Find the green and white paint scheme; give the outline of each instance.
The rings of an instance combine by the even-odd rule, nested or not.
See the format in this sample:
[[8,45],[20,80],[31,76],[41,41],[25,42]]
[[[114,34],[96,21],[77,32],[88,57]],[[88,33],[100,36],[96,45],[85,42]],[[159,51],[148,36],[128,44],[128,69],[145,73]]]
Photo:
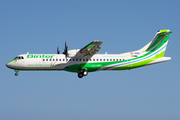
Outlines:
[[171,59],[171,57],[164,57],[165,52],[168,42],[170,34],[173,31],[165,29],[167,30],[159,30],[156,34],[152,41],[145,46],[139,50],[134,51],[121,54],[98,54],[96,53],[100,50],[100,46],[102,43],[102,41],[94,41],[89,44],[83,48],[82,49],[78,49],[72,50],[67,51],[67,54],[28,54],[30,53],[18,55],[14,60],[12,60],[6,64],[7,67],[15,70],[16,71],[15,75],[17,76],[19,70],[63,70],[71,72],[75,72],[78,73],[78,77],[81,78],[85,76],[89,73],[87,72],[92,72],[104,70],[128,70],[153,64],[172,60]]

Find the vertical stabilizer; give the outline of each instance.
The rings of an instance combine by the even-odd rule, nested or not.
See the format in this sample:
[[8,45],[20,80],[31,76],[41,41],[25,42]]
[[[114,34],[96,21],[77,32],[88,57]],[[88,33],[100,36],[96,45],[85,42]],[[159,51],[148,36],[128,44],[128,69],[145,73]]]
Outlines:
[[154,38],[150,43],[147,49],[145,50],[147,51],[151,51],[158,47],[159,46],[160,46],[165,43],[168,42],[170,33],[172,33],[172,31],[170,30],[159,30],[156,34]]
[[155,51],[156,51],[160,48],[163,47],[163,53],[162,50],[160,54],[159,51],[157,54],[161,56],[162,57],[163,57],[167,46],[170,34],[171,33],[173,32],[170,30],[164,29],[166,30],[159,30],[154,37],[153,40],[141,49],[140,48],[139,52],[144,53]]

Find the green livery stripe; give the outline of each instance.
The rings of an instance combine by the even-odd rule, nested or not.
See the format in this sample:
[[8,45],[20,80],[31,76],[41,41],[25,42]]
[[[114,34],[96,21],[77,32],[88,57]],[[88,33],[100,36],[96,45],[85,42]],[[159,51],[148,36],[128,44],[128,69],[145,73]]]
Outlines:
[[6,64],[16,61],[21,59],[14,59],[10,61]]
[[[163,46],[168,40],[169,39],[169,35],[155,49],[141,56],[132,59],[129,59],[123,62],[132,61],[132,60],[137,60],[147,56],[151,54],[160,48],[161,46]],[[161,57],[163,57],[165,52],[165,51],[160,54],[159,54],[155,56],[157,59]],[[141,64],[144,65],[148,64],[148,62],[146,62],[143,64],[143,61],[139,62],[139,64],[138,63],[134,63],[134,64],[138,64],[139,66],[141,66]],[[122,67],[121,69],[127,69],[127,66],[125,66],[123,67],[123,66],[121,66]],[[147,61],[152,62],[153,60],[152,61],[151,60],[147,60]],[[161,56],[159,57],[159,56]],[[153,58],[155,60],[154,58]],[[128,68],[129,69],[129,67]],[[166,46],[165,46],[166,47]],[[146,61],[146,60],[145,60]]]
[[[156,54],[165,48],[166,48],[167,45],[164,46],[164,47],[157,51],[148,56],[141,59],[140,59],[133,61],[131,59],[126,63],[119,64],[113,65],[109,67],[104,69],[105,70],[114,68],[114,69],[118,67],[123,67],[124,65],[124,67],[128,66],[129,68],[127,69],[131,69],[132,65],[137,63],[141,63],[139,65],[139,67],[146,65],[148,62],[146,64],[146,61],[143,65],[143,61],[149,60],[154,57],[150,57],[153,56],[157,58],[158,59],[159,57],[160,59],[162,55],[164,55],[164,52],[161,52],[162,54],[157,56],[157,55]],[[152,59],[152,61],[156,60],[157,59]],[[156,56],[154,56],[155,54]],[[131,64],[132,63],[134,64]]]
[[87,46],[87,49],[90,49],[94,47],[96,45],[94,44],[89,44],[91,45]]
[[167,42],[169,38],[169,35],[167,35],[165,39],[157,46],[154,50],[150,51],[143,55],[135,58],[132,58],[132,60],[136,60],[137,59],[142,58],[149,55],[157,50]]
[[165,30],[167,29],[163,30],[160,30],[160,33],[171,33],[173,31],[169,30]]
[[156,45],[163,39],[165,35],[163,34],[164,35],[159,35],[152,45],[145,51],[147,51],[154,47]]
[[123,68],[123,66],[112,69],[113,70],[121,70],[128,69],[132,69],[144,66],[151,62],[164,56],[165,51],[163,51],[163,52],[149,59],[145,60],[135,63],[131,64],[131,67],[125,66]]

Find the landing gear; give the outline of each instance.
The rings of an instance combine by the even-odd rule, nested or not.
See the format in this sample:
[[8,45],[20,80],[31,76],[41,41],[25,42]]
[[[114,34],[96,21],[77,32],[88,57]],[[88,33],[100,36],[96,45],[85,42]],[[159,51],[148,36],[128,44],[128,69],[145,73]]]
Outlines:
[[78,75],[79,78],[82,78],[83,77],[83,73],[79,72]]
[[84,69],[83,76],[87,76],[88,74],[89,73],[85,70]]
[[18,75],[19,70],[15,70],[16,74],[15,72],[15,76],[19,76]]
[[17,73],[16,71],[15,76],[18,76],[18,72]]
[[88,75],[88,71],[87,71],[84,69],[80,69],[79,74],[78,72],[78,77],[81,78],[84,76],[87,76]]

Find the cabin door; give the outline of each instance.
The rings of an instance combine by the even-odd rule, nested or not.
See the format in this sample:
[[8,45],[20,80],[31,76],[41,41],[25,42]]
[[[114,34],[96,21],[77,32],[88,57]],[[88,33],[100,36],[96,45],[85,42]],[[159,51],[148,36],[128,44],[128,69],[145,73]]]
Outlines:
[[131,55],[128,55],[127,58],[127,64],[128,62],[127,66],[129,67],[132,67],[132,59]]
[[51,66],[55,66],[56,64],[56,59],[59,59],[57,58],[52,58],[51,62]]

